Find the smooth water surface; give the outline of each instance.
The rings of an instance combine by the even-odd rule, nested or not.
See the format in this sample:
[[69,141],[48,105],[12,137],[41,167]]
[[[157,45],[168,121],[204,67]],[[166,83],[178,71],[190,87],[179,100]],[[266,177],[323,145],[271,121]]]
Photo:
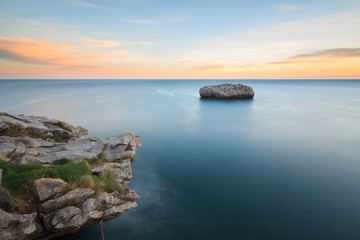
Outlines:
[[[0,110],[14,114],[42,115],[63,120],[89,129],[89,136],[104,137],[130,131],[142,137],[144,144],[137,152],[137,158],[133,166],[134,177],[129,186],[140,194],[137,208],[104,224],[105,240],[142,239],[272,239],[276,240],[287,239],[360,239],[360,81],[278,80],[228,81],[248,84],[254,88],[255,96],[254,100],[201,100],[198,93],[200,86],[225,82],[220,80],[128,80],[124,81],[108,80],[53,80],[49,81],[31,80],[0,80]],[[78,233],[60,239],[101,239],[100,225],[94,225]]]

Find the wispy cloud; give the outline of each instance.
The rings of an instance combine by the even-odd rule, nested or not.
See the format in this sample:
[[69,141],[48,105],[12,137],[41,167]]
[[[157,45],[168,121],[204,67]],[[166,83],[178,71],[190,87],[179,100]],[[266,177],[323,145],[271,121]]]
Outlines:
[[73,0],[69,1],[66,1],[66,3],[76,6],[85,7],[96,8],[103,7],[100,5],[96,4],[83,1]]
[[123,56],[129,56],[130,54],[128,51],[124,50],[115,50],[113,51],[108,51],[104,52],[105,55],[112,56],[122,55]]
[[107,36],[114,35],[112,33],[104,32],[95,32],[95,34],[99,35],[103,35]]
[[192,68],[202,70],[207,70],[224,68],[231,69],[241,69],[245,70],[252,69],[258,66],[258,64],[248,63],[250,64],[238,64],[228,63],[222,62],[224,63],[219,62],[203,61],[184,61],[179,63],[190,64],[194,65],[192,67]]
[[212,65],[207,65],[197,66],[193,66],[194,69],[205,70],[216,69],[228,67],[225,65],[218,64],[214,64]]
[[222,63],[213,62],[209,61],[184,61],[179,63],[190,64],[192,65],[192,68],[202,70],[208,70],[213,69],[224,68],[228,66],[228,64]]
[[355,57],[360,57],[360,48],[336,48],[334,49],[327,49],[319,51],[316,51],[311,53],[301,54],[291,57],[293,59],[299,58],[316,57],[340,57],[344,58]]
[[90,39],[86,41],[88,42],[88,43],[93,46],[100,47],[109,48],[113,47],[125,45],[124,44],[123,42],[112,41],[104,40],[94,40]]
[[24,63],[27,64],[36,64],[47,65],[51,65],[51,63],[47,61],[42,60],[33,58],[31,57],[24,56],[15,52],[9,51],[5,49],[1,49],[0,47],[0,58],[2,59],[6,59],[11,61]]
[[212,64],[215,62],[203,61],[183,61],[180,63],[191,64]]
[[92,46],[106,48],[110,48],[119,46],[132,45],[138,45],[151,46],[156,45],[155,43],[151,42],[144,41],[134,42],[123,42],[107,40],[103,40],[87,39],[86,42]]
[[75,54],[76,50],[75,46],[67,44],[61,44],[25,38],[8,38],[0,37],[0,58],[5,59],[11,61],[29,64],[52,65],[74,68],[87,68],[91,67],[78,62],[83,62],[87,60],[96,59],[101,58],[97,56],[77,55]]
[[97,4],[90,2],[86,1],[72,0],[65,0],[64,2],[71,5],[79,7],[91,8],[102,9],[112,11],[119,11],[119,9],[98,4]]
[[301,5],[297,5],[281,4],[275,4],[274,6],[276,11],[280,13],[288,13],[298,11],[303,9],[305,7]]
[[156,23],[157,22],[156,20],[146,19],[126,19],[127,22],[135,23],[144,24]]
[[349,58],[360,57],[360,48],[335,48],[333,49],[327,49],[318,51],[310,52],[312,53],[299,54],[288,58],[282,61],[269,62],[269,64],[287,64],[308,63],[312,63],[329,62],[336,61],[336,60]]
[[150,46],[157,45],[155,43],[151,42],[143,41],[138,42],[134,43],[140,45]]

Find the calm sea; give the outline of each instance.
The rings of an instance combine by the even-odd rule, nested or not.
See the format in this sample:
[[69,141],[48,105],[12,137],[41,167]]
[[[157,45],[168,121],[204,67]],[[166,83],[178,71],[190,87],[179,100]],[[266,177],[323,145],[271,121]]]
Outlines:
[[[223,83],[225,80],[63,80],[0,80],[0,110],[13,114],[42,115],[63,120],[75,125],[81,125],[89,130],[89,136],[105,137],[123,132],[132,132],[142,137],[144,144],[137,152],[137,158],[133,166],[134,177],[129,186],[141,195],[137,208],[104,224],[105,240],[144,239],[208,239],[272,239],[276,240],[311,239],[360,239],[360,81],[334,80],[330,81],[312,80],[243,80],[226,82],[242,83],[252,86],[255,92],[254,100],[201,100],[197,92],[202,85]],[[74,240],[101,239],[100,225],[94,225],[75,234],[60,238]]]

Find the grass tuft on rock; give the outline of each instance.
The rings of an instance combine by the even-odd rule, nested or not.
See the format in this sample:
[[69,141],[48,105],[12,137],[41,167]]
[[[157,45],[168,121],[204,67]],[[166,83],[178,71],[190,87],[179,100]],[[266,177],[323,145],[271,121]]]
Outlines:
[[23,128],[15,126],[14,126],[6,128],[4,131],[3,130],[0,134],[1,135],[3,135],[11,137],[26,137],[37,138],[41,138],[41,134],[40,133],[36,133],[32,131],[28,128]]
[[92,157],[94,158],[87,158],[83,160],[85,161],[91,166],[92,166],[102,163],[102,160],[96,157]]
[[72,132],[72,129],[69,127],[65,126],[65,124],[63,122],[59,121],[56,123],[55,124],[55,125],[61,128],[70,132]]
[[105,185],[102,187],[104,191],[108,192],[106,193],[110,193],[116,191],[117,191],[121,194],[123,194],[125,190],[123,186],[120,184],[114,181],[112,176],[110,172],[111,171],[106,171],[102,173],[101,173],[99,178]]
[[59,136],[55,135],[51,137],[55,142],[60,143],[66,142],[67,141],[63,139]]
[[136,158],[136,156],[134,155],[126,155],[128,156],[124,156],[120,159],[123,160],[129,159],[131,163],[135,163],[134,162]]
[[66,158],[62,158],[62,159],[55,160],[52,164],[53,165],[63,165],[71,163],[72,161]]
[[100,159],[104,159],[105,155],[102,151],[101,153],[99,153],[97,157]]

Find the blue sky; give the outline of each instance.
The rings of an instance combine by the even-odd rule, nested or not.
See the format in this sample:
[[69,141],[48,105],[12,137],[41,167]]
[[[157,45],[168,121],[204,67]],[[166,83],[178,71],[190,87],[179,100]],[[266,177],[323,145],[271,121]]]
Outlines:
[[[38,77],[51,78],[56,76],[74,78],[102,77],[108,78],[268,78],[328,76],[360,76],[355,67],[359,62],[358,49],[360,45],[360,0],[328,1],[250,1],[188,0],[180,1],[124,0],[83,1],[71,0],[1,0],[0,5],[0,73],[2,78]],[[327,52],[318,59],[308,59],[295,62],[292,57],[307,54],[321,53]],[[273,63],[287,62],[281,68]],[[53,54],[48,49],[55,49]],[[313,69],[318,67],[318,73]]]

